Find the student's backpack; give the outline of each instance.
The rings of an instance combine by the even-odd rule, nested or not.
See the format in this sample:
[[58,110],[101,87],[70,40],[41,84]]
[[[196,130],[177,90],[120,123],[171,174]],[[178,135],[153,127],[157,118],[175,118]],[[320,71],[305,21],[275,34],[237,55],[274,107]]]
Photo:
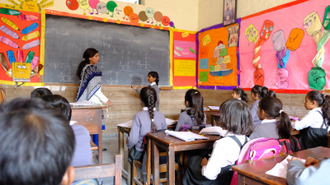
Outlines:
[[[239,157],[236,163],[236,165],[241,164],[252,161],[270,157],[280,154],[281,146],[278,140],[274,138],[256,138],[247,142],[242,149],[239,155]],[[231,183],[231,185],[237,185],[237,180],[238,176],[237,172],[234,172],[233,177]]]
[[293,137],[289,138],[291,139],[278,139],[280,144],[282,147],[281,151],[285,152],[287,154],[292,154],[292,153],[300,151],[301,149],[300,145],[297,138]]

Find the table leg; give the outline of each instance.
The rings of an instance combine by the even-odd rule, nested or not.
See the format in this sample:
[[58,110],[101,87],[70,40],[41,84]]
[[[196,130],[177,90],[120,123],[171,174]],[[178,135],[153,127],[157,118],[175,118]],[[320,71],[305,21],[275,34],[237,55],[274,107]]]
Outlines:
[[168,161],[167,166],[167,184],[172,185],[176,184],[175,183],[175,154],[174,149],[173,147],[169,147],[167,153],[167,163]]
[[159,150],[154,141],[152,141],[152,151],[153,163],[154,161],[153,165],[152,170],[153,168],[153,184],[155,185],[159,185],[160,183],[159,178],[160,180],[159,167]]
[[102,143],[102,129],[101,131],[98,135],[98,151],[99,155],[98,160],[99,160],[99,164],[102,164],[103,160],[102,162],[102,154],[103,150]]

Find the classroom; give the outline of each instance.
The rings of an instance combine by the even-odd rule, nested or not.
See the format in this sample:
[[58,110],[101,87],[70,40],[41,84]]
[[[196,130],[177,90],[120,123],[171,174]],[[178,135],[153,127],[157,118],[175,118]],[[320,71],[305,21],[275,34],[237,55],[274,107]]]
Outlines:
[[[304,105],[306,94],[313,90],[319,91],[326,95],[330,93],[330,73],[329,37],[330,3],[325,0],[192,0],[137,0],[132,3],[127,0],[116,1],[96,0],[0,0],[0,45],[1,51],[0,86],[5,91],[7,102],[20,97],[29,98],[32,91],[40,87],[48,88],[53,93],[65,97],[70,103],[76,101],[80,81],[76,75],[77,66],[84,59],[83,54],[87,48],[95,48],[98,52],[99,60],[96,66],[102,71],[102,92],[112,105],[99,108],[103,112],[104,120],[100,137],[94,135],[93,140],[98,146],[98,140],[112,142],[104,153],[111,151],[111,160],[114,154],[127,154],[126,140],[128,132],[124,130],[118,131],[118,125],[129,121],[142,110],[140,96],[132,86],[142,88],[148,85],[148,73],[155,70],[159,75],[159,110],[167,119],[178,120],[181,112],[186,108],[185,95],[189,89],[197,89],[202,97],[206,116],[206,124],[214,124],[212,114],[216,114],[220,111],[211,112],[208,106],[218,107],[227,100],[232,98],[233,89],[240,86],[247,95],[247,103],[250,108],[254,103],[251,97],[251,90],[254,85],[264,86],[276,93],[276,97],[282,102],[284,112],[290,116],[301,119],[310,112]],[[127,163],[127,156],[123,156],[123,181],[131,176]],[[72,115],[80,121],[84,122],[84,118]],[[174,175],[174,165],[167,168],[172,170]],[[25,62],[27,68],[19,66]],[[97,150],[102,153],[102,147]]]

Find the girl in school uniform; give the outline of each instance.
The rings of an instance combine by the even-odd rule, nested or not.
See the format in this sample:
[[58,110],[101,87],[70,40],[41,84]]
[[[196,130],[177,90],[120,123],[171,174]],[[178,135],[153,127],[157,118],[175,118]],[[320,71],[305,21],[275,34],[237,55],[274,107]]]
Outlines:
[[252,139],[260,137],[264,137],[280,139],[288,139],[292,137],[291,133],[292,129],[291,123],[289,117],[282,109],[282,102],[278,99],[274,97],[265,97],[260,100],[259,104],[258,115],[261,121],[261,123],[255,127],[255,128],[252,134],[250,135],[249,139]]
[[167,128],[165,117],[162,113],[158,112],[155,108],[157,97],[155,89],[150,87],[143,87],[140,92],[140,97],[143,108],[142,111],[134,115],[131,128],[127,142],[127,148],[131,148],[130,155],[130,160],[135,159],[133,160],[138,160],[142,161],[144,153],[144,149],[143,142],[144,137],[148,132],[153,131],[162,130]]
[[243,89],[239,88],[234,88],[232,92],[232,94],[231,94],[234,99],[238,99],[246,102],[247,103],[248,103],[247,96],[247,95],[244,91]]
[[182,126],[187,125],[191,126],[198,125],[206,124],[206,116],[204,112],[203,105],[203,98],[201,94],[198,90],[192,89],[191,89],[186,92],[185,97],[185,102],[186,110],[182,111],[179,117],[177,125],[175,131],[179,131]]
[[189,163],[189,167],[186,172],[183,178],[183,185],[197,185],[204,184],[202,185],[216,184],[229,185],[231,181],[233,173],[231,169],[237,160],[242,147],[248,140],[247,135],[249,135],[251,131],[252,121],[252,117],[250,113],[248,105],[243,101],[238,100],[234,99],[229,99],[223,103],[220,107],[220,118],[219,122],[227,131],[227,133],[214,143],[212,153],[209,159],[203,157],[198,155],[193,157],[192,158]]
[[328,142],[327,141],[327,134],[329,130],[328,126],[330,122],[330,96],[322,94],[321,92],[315,91],[311,91],[306,94],[304,105],[307,110],[310,110],[306,116],[299,121],[296,121],[292,123],[293,128],[297,130],[301,130],[300,133],[299,142],[302,149],[306,149],[315,147],[319,146],[323,146],[327,147]]
[[93,103],[102,105],[104,103],[108,105],[109,107],[112,106],[112,102],[101,92],[101,81],[102,73],[97,67],[95,64],[97,64],[99,59],[99,55],[97,50],[93,48],[90,48],[86,49],[83,55],[83,60],[79,65],[77,70],[76,75],[80,80],[79,86],[76,99],[76,102],[83,101],[92,101]]
[[[159,86],[158,88],[159,77],[158,73],[155,71],[150,71],[148,74],[148,79],[149,87],[153,87],[151,88],[155,89],[157,97],[156,110],[159,111],[159,105],[160,101],[159,96]],[[140,89],[133,85],[131,86],[135,91],[136,89],[136,92],[140,94]]]
[[261,121],[258,116],[258,109],[259,101],[263,98],[269,96],[269,91],[267,87],[263,87],[259,85],[255,85],[251,90],[251,98],[254,102],[255,101],[251,107],[251,109],[250,109],[253,119],[253,125],[252,129],[254,129],[257,125],[261,123]]

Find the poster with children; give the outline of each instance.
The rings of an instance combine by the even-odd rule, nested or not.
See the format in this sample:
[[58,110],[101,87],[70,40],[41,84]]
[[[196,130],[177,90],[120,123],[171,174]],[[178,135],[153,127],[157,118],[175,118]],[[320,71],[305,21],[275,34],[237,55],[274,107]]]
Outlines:
[[40,72],[43,68],[43,64],[40,64],[40,45],[41,23],[41,14],[39,13],[29,12],[5,8],[1,7],[0,10],[1,19],[0,24],[0,46],[1,50],[0,55],[0,61],[1,65],[0,72],[0,80],[1,84],[15,85],[25,83],[31,85],[40,82]]
[[239,24],[237,23],[229,27],[222,27],[222,24],[210,28],[206,30],[202,31],[198,33],[199,48],[198,63],[198,87],[201,88],[228,89],[232,89],[238,85],[237,74],[237,67],[238,62],[237,57],[238,33]]
[[[330,55],[328,54],[330,50],[329,37],[327,25],[327,16],[325,16],[326,8],[330,5],[328,0],[312,0],[308,1],[289,3],[278,8],[276,7],[263,14],[254,15],[242,19],[241,23],[239,43],[240,67],[241,71],[240,82],[242,88],[252,88],[257,81],[255,73],[256,69],[263,71],[263,85],[273,89],[277,89],[277,92],[286,92],[309,91],[313,89],[320,90],[330,88],[330,83],[325,83],[330,81],[330,72],[327,72],[330,67]],[[268,30],[266,23],[272,23]]]

